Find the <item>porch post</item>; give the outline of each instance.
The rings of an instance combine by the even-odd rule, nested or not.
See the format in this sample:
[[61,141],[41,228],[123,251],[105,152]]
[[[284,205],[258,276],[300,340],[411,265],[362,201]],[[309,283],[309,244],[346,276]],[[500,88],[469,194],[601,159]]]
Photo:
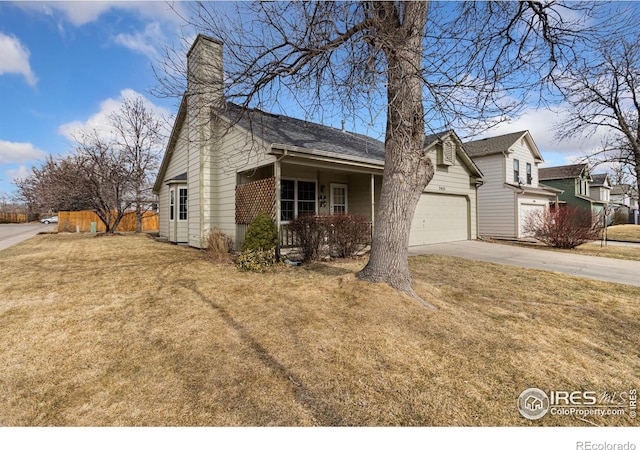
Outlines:
[[275,223],[277,228],[279,240],[282,241],[281,228],[281,204],[280,200],[281,196],[281,165],[280,158],[277,158],[274,164],[275,191]]
[[370,185],[371,207],[371,227],[372,235],[374,230],[375,214],[375,176],[372,172],[372,174],[370,174]]

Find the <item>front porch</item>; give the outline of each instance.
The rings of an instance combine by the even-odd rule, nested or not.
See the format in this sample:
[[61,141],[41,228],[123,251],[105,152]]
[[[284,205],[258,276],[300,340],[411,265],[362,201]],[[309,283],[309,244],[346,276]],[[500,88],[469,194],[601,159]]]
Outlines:
[[382,168],[376,170],[353,167],[346,167],[342,164],[310,162],[299,158],[293,161],[283,158],[274,163],[238,174],[236,193],[236,250],[241,248],[248,225],[262,210],[273,218],[280,232],[280,241],[282,248],[296,246],[295,237],[287,226],[289,221],[302,214],[328,215],[349,213],[363,216],[369,220],[371,229],[375,226],[375,206],[379,199],[382,181]]

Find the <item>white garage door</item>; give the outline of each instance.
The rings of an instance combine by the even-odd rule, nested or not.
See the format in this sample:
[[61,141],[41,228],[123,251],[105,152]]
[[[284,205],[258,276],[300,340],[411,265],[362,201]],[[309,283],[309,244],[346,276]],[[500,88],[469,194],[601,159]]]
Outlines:
[[424,193],[418,203],[413,219],[409,241],[409,246],[421,245],[444,242],[465,240],[469,239],[469,228],[468,206],[466,197],[440,194]]
[[519,238],[527,237],[528,234],[525,232],[523,228],[528,218],[532,214],[538,214],[545,210],[545,206],[541,204],[520,204],[519,225]]

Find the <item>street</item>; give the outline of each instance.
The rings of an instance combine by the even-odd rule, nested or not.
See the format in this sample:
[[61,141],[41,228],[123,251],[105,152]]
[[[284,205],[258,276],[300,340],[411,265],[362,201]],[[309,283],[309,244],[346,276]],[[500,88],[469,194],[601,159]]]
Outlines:
[[44,225],[46,224],[37,223],[5,224],[0,224],[0,251],[34,236],[39,232],[48,231],[52,231],[57,228],[57,224]]

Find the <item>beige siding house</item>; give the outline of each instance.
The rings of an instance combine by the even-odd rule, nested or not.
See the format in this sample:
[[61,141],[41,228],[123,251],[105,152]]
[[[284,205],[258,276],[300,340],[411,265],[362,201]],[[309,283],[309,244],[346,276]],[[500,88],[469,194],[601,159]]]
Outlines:
[[[208,75],[211,87],[206,94],[188,87],[178,113],[154,189],[159,198],[160,235],[173,242],[200,248],[204,246],[207,235],[212,228],[219,228],[232,238],[237,248],[241,246],[247,226],[261,210],[270,214],[280,229],[283,245],[287,244],[286,223],[298,215],[308,213],[332,214],[351,213],[366,216],[375,228],[376,205],[379,201],[384,163],[384,143],[369,137],[285,116],[240,107],[222,100],[222,43],[200,34],[187,56],[189,69]],[[466,153],[455,131],[445,131],[425,137],[425,150],[431,157],[436,169],[434,177],[423,193],[415,213],[410,236],[410,246],[477,238],[477,186],[481,184],[482,173]]]
[[484,184],[478,191],[479,225],[479,236],[515,239],[527,237],[523,227],[529,215],[543,210],[549,207],[550,202],[555,202],[562,191],[539,184],[539,166],[544,160],[528,130],[465,143],[464,148],[483,173]]

